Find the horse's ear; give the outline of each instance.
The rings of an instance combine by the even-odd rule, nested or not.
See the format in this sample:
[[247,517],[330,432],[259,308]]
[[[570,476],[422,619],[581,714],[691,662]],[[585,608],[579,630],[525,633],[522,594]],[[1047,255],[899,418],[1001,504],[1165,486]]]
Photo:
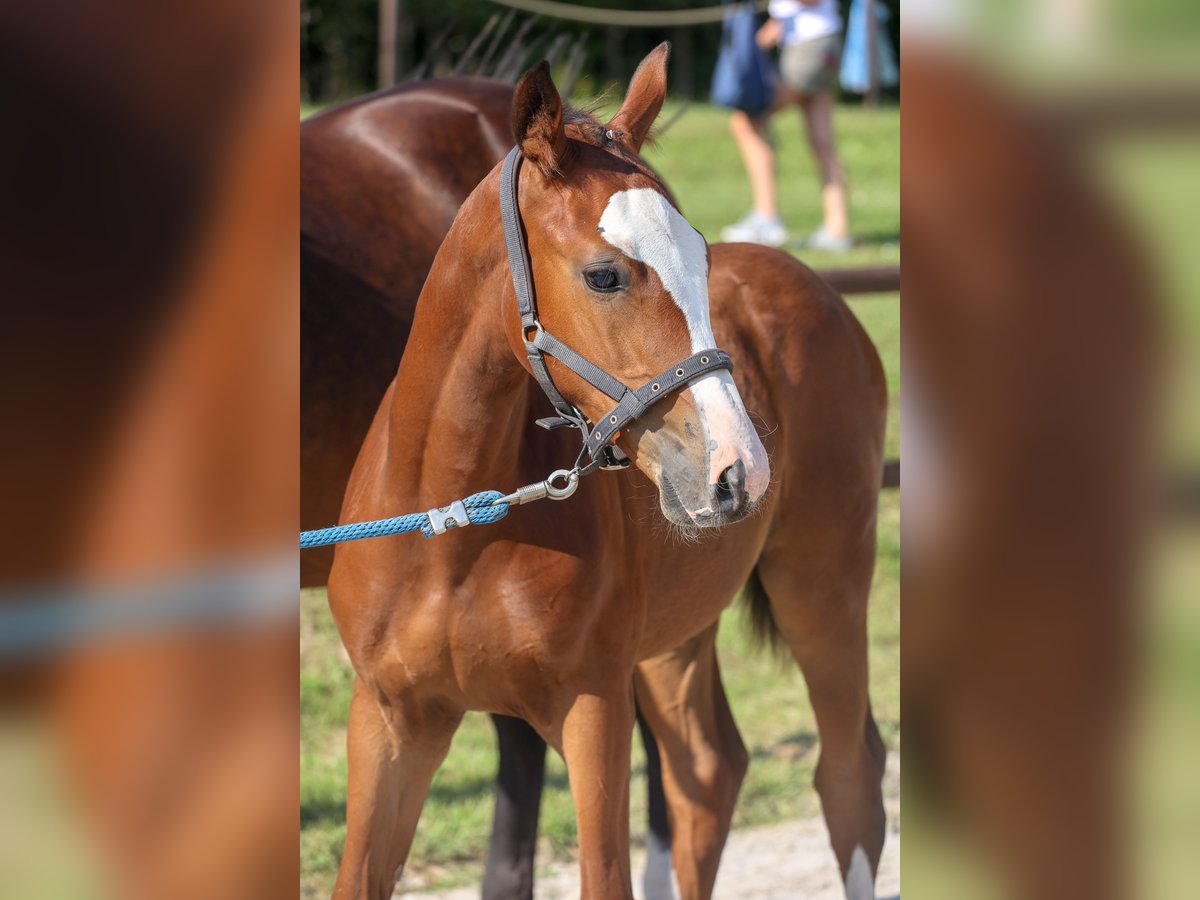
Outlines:
[[523,75],[515,90],[511,122],[513,135],[524,156],[546,174],[556,173],[566,148],[566,139],[563,124],[563,104],[551,77],[549,63],[544,60]]
[[666,69],[671,46],[669,42],[663,42],[644,58],[633,75],[624,101],[609,124],[610,129],[628,134],[634,150],[640,149],[661,109],[665,98],[667,81]]

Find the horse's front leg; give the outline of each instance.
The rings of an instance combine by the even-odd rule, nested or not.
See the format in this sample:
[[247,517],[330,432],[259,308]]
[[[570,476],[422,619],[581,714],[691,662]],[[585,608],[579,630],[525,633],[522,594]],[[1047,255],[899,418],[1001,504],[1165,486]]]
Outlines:
[[347,836],[333,894],[334,900],[389,900],[407,857],[432,777],[447,753],[463,712],[417,697],[382,698],[359,679],[355,684],[347,736],[348,755]]
[[580,854],[582,898],[619,898],[625,900],[632,898],[629,850],[629,804],[630,748],[635,715],[631,677],[626,676],[604,690],[579,693],[570,704],[562,723],[562,748],[568,769],[570,785],[576,809]]

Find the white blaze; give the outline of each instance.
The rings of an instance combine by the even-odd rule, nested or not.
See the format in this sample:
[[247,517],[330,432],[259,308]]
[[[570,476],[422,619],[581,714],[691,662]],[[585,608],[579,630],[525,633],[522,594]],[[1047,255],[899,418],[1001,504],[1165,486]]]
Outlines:
[[[709,315],[706,241],[660,193],[647,187],[613,193],[598,225],[605,240],[627,256],[652,268],[685,317],[693,353],[716,346]],[[748,417],[731,375],[726,370],[707,375],[690,385],[709,445],[709,484],[716,483],[721,473],[741,457],[746,468],[746,488],[752,502],[764,494],[769,480],[769,467],[765,452]]]

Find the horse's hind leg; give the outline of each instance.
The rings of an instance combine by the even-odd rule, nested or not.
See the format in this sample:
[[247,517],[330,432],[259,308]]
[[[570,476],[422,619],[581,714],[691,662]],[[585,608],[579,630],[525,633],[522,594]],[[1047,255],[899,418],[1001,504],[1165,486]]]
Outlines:
[[639,702],[658,742],[662,759],[663,783],[671,816],[672,859],[683,900],[700,900],[711,896],[723,847],[727,837],[740,787],[748,765],[748,755],[735,724],[721,684],[715,650],[716,624],[672,652],[639,664],[635,677]]
[[822,747],[814,780],[849,900],[874,898],[874,882],[885,837],[886,821],[880,788],[887,755],[869,704],[866,613],[875,549],[873,528],[845,560],[820,572],[802,571],[793,548],[781,547],[764,555],[750,584],[751,602],[764,614],[767,602],[776,627],[803,671],[818,727]]
[[435,702],[424,702],[417,698],[401,698],[393,702],[380,698],[358,679],[351,705],[347,742],[348,748],[347,837],[333,895],[336,900],[389,900],[410,849],[417,822],[433,776],[447,752],[462,715],[461,711],[445,709]]
[[500,762],[495,794],[496,802],[482,890],[482,900],[529,900],[533,894],[534,865],[540,803],[543,788],[546,742],[525,720],[493,714],[492,720],[497,732]]

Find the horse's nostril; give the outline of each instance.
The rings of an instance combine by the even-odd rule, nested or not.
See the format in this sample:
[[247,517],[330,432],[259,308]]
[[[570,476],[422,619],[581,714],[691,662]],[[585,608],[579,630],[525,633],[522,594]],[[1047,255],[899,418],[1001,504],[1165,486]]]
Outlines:
[[722,472],[716,485],[717,500],[722,501],[732,496],[733,491],[729,483],[729,468]]
[[732,513],[741,507],[745,499],[745,464],[739,459],[722,472],[715,486],[715,497],[718,509],[724,513]]

